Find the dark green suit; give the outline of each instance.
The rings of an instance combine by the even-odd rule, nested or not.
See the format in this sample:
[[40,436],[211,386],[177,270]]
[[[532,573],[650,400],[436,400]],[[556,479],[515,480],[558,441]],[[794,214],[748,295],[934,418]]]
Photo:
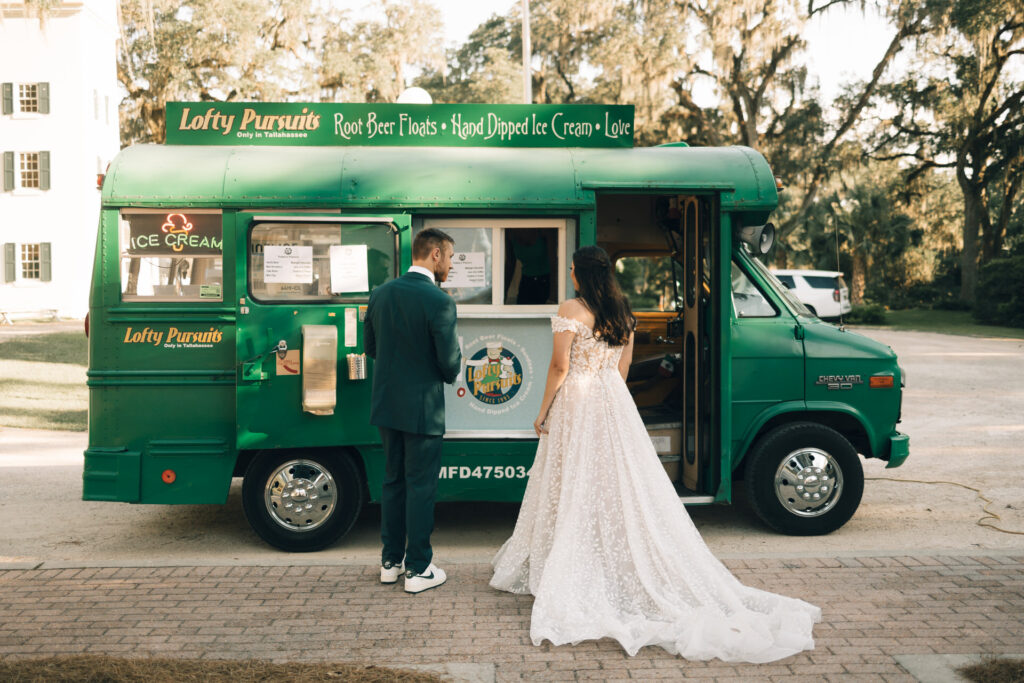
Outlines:
[[407,273],[374,289],[369,300],[364,329],[364,346],[367,354],[374,359],[370,422],[380,429],[386,460],[382,494],[382,561],[400,562],[404,555],[407,569],[421,574],[432,560],[430,537],[433,528],[433,512],[441,461],[441,448],[445,425],[443,383],[453,383],[462,365],[456,330],[456,306],[453,299],[420,273]]

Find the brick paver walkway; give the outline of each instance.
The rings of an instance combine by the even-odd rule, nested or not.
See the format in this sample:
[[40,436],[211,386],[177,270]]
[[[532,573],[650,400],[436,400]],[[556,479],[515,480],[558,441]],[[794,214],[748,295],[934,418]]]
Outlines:
[[122,568],[0,570],[0,656],[13,657],[86,652],[141,656],[350,661],[395,666],[457,662],[494,663],[498,680],[533,680],[697,678],[719,680],[914,680],[893,658],[903,654],[1024,653],[1024,554],[1017,556],[961,556],[730,560],[726,563],[743,583],[806,599],[823,607],[823,622],[815,628],[817,649],[770,665],[688,662],[651,647],[630,658],[611,640],[559,647],[531,645],[528,635],[531,599],[490,590],[487,565],[449,565],[448,585],[417,596],[406,595],[399,586],[379,586],[376,567],[349,566]]

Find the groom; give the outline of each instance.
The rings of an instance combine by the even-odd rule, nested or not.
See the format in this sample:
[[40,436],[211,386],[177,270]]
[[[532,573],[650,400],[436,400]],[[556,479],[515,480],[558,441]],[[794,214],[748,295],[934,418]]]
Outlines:
[[415,236],[412,249],[412,266],[407,273],[374,289],[369,300],[364,327],[364,351],[374,360],[370,423],[379,427],[385,456],[385,471],[382,495],[382,554],[381,583],[392,584],[405,570],[405,592],[418,593],[445,583],[446,573],[433,564],[430,537],[434,522],[434,506],[441,462],[442,437],[445,427],[443,383],[453,383],[460,369],[461,358],[456,331],[456,305],[452,297],[436,286],[448,278],[455,242],[448,234],[436,229],[424,229]]

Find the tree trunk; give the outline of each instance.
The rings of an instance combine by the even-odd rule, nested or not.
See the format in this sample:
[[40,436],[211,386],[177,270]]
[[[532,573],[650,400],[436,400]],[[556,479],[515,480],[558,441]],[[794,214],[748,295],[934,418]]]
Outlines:
[[1002,247],[1002,240],[997,231],[999,226],[998,221],[994,224],[986,209],[981,215],[981,246],[980,251],[981,263],[986,263],[997,256]]
[[984,209],[980,192],[969,184],[961,183],[964,201],[963,248],[961,254],[961,283],[960,300],[971,304],[975,303],[976,288],[978,277],[979,233],[981,222],[981,213]]
[[858,305],[864,303],[864,295],[866,287],[866,275],[867,269],[866,256],[862,249],[854,249],[852,256],[852,269],[850,287],[850,300],[852,305]]
[[1024,172],[1021,168],[1022,163],[1018,163],[1015,167],[1012,163],[1007,170],[1008,179],[1003,190],[1003,197],[997,218],[994,222],[987,220],[983,224],[984,243],[983,262],[1003,256],[1003,248],[1007,229],[1015,204],[1017,194],[1024,180]]

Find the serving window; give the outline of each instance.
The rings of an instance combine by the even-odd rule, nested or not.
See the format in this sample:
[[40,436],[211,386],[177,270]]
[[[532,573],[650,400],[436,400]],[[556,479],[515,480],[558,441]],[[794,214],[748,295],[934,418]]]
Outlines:
[[374,288],[395,277],[396,267],[397,232],[389,222],[296,222],[276,221],[255,224],[249,242],[248,274],[251,296],[258,301],[305,302],[365,302]]
[[123,301],[223,301],[223,258],[222,219],[220,211],[184,209],[122,210],[119,221],[121,290]]
[[423,228],[437,228],[452,236],[456,242],[449,279],[440,286],[450,292],[463,312],[506,310],[525,312],[549,312],[557,306],[566,288],[566,221],[562,219],[515,219],[486,218],[482,219],[434,219],[424,221]]

